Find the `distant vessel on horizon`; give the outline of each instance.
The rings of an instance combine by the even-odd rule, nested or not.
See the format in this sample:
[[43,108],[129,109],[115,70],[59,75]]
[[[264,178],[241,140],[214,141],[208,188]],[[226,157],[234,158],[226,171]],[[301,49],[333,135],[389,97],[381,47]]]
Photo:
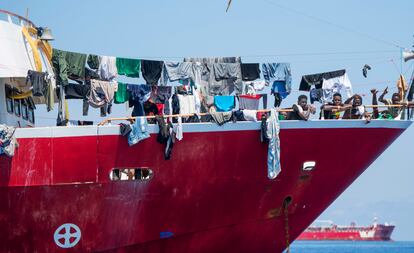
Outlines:
[[358,226],[353,222],[348,226],[339,226],[335,224],[331,221],[323,221],[330,224],[327,226],[316,226],[310,225],[296,240],[337,240],[360,241],[391,241],[391,235],[396,225],[388,224],[389,223],[382,224],[378,224],[376,218],[373,224],[368,226]]

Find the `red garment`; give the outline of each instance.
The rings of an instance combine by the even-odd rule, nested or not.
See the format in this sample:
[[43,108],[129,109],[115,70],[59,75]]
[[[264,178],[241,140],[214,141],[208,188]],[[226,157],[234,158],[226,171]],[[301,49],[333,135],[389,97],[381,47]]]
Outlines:
[[255,99],[259,99],[263,96],[260,94],[256,95],[240,95],[238,96],[242,98]]
[[165,105],[161,103],[156,103],[156,105],[158,109],[158,113],[159,115],[163,115],[164,109],[164,107]]

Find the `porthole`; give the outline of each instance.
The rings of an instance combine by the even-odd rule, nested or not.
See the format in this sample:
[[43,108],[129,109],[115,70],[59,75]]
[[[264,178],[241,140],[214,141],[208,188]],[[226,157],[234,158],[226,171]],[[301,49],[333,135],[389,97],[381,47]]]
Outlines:
[[109,177],[111,181],[146,181],[150,180],[153,176],[153,171],[149,168],[115,168],[110,172]]

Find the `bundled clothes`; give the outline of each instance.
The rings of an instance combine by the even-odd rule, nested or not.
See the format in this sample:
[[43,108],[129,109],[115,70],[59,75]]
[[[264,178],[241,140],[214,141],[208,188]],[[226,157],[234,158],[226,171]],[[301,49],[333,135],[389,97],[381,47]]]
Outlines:
[[233,113],[230,111],[228,112],[211,112],[210,114],[213,121],[220,126],[232,120]]
[[0,124],[0,155],[5,154],[10,157],[14,156],[16,146],[17,147],[18,146],[17,141],[15,136],[15,132],[16,128],[4,125],[5,124]]

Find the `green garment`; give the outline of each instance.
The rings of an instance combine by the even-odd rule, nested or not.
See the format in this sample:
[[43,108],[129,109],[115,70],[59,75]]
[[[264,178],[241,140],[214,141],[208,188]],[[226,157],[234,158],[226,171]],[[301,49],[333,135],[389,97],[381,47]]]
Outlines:
[[115,93],[114,102],[115,104],[119,104],[124,103],[129,100],[129,93],[127,90],[127,84],[126,84],[119,82],[118,83],[118,88],[116,92]]
[[100,60],[98,55],[94,55],[90,54],[87,59],[87,63],[90,68],[95,70],[99,68]]
[[55,49],[53,49],[52,63],[56,77],[57,85],[68,85],[68,78],[73,79],[79,79],[79,78],[83,79],[85,76],[85,69],[86,59],[87,55],[78,53],[71,52]]
[[116,61],[116,65],[118,73],[118,74],[127,76],[128,77],[136,78],[139,77],[140,70],[141,66],[141,61],[137,59],[119,58],[117,56]]

